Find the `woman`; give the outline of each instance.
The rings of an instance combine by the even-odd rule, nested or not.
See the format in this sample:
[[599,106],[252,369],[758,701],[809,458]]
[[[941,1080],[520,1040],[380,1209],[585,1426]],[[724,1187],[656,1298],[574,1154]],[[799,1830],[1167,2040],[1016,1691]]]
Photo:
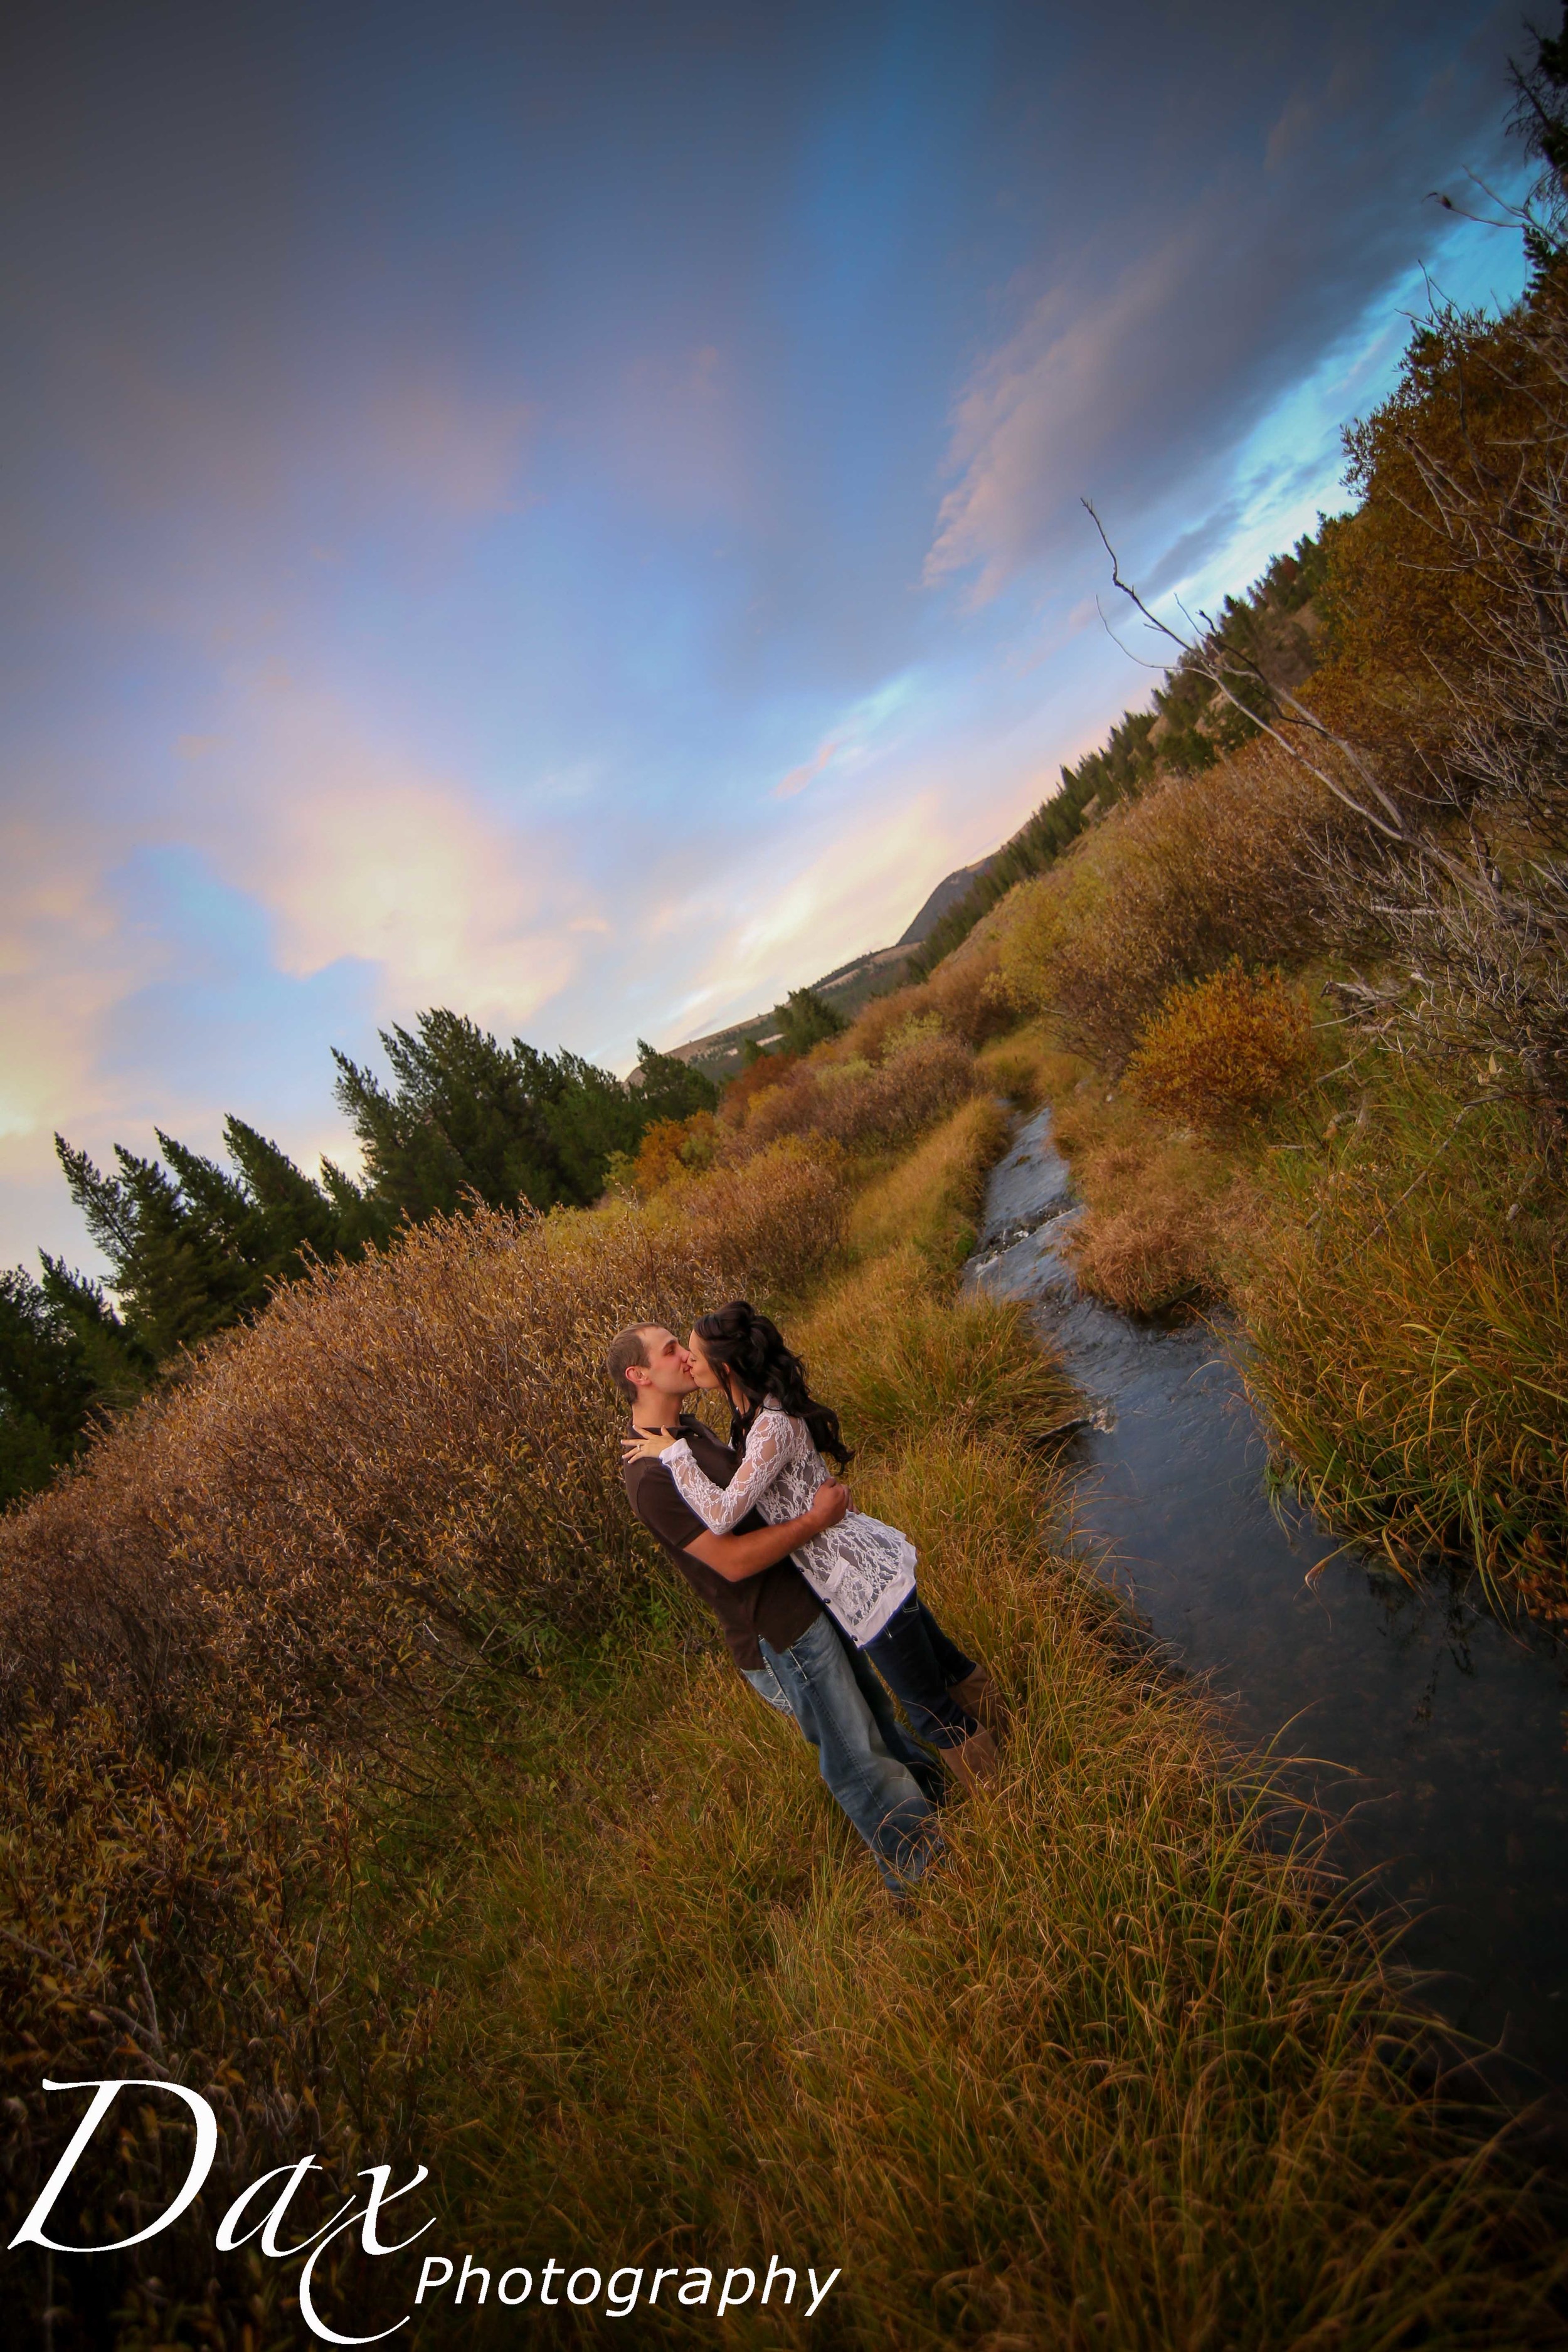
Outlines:
[[[685,1439],[662,1432],[624,1441],[626,1460],[659,1456],[684,1500],[713,1533],[728,1533],[752,1510],[772,1524],[804,1512],[830,1474],[822,1457],[828,1453],[842,1469],[849,1460],[836,1412],[810,1397],[803,1366],[771,1320],[739,1300],[698,1320],[688,1349],[697,1385],[726,1394],[732,1407],[731,1445],[745,1444],[742,1461],[728,1486],[718,1486],[700,1471]],[[913,1728],[966,1786],[994,1770],[997,1759],[994,1736],[977,1718],[995,1712],[989,1676],[948,1639],[915,1591],[916,1550],[900,1531],[852,1509],[837,1526],[795,1548],[799,1570],[846,1633],[866,1653],[905,1708]]]

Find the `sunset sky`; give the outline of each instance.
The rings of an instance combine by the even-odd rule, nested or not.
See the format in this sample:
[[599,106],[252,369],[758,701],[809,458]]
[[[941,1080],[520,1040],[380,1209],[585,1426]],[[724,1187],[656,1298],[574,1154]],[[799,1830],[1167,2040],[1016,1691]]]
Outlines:
[[1427,199],[1515,171],[1501,133],[1521,10],[1436,0],[1189,0],[1189,5],[92,5],[64,0],[14,19],[0,83],[4,289],[0,1263],[50,1246],[90,1263],[50,1141],[153,1150],[153,1124],[209,1150],[235,1109],[307,1161],[345,1150],[328,1049],[374,1056],[376,1027],[447,1003],[499,1031],[628,1067],[638,1034],[667,1045],[739,1016],[901,929],[943,872],[992,848],[1150,681],[1104,634],[1095,605],[1106,566],[1079,499],[1090,495],[1142,583],[1199,602],[1247,581],[1339,497],[1340,427],[1386,390],[1426,281],[1469,304],[1518,291],[1519,238],[1460,223]]

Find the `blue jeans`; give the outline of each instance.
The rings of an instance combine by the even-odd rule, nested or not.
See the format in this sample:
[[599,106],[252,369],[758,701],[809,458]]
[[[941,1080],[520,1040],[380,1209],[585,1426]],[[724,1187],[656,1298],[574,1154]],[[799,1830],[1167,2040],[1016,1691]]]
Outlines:
[[777,1651],[764,1639],[760,1643],[766,1672],[750,1672],[748,1680],[775,1707],[781,1694],[808,1741],[816,1748],[822,1779],[875,1857],[885,1883],[896,1892],[921,1876],[941,1842],[936,1832],[934,1796],[941,1785],[939,1768],[910,1748],[900,1733],[876,1677],[825,1611],[788,1650]]
[[948,1694],[974,1671],[974,1664],[948,1637],[916,1592],[911,1592],[889,1619],[880,1633],[864,1645],[864,1652],[904,1707],[916,1737],[941,1750],[963,1744],[977,1728],[975,1721]]

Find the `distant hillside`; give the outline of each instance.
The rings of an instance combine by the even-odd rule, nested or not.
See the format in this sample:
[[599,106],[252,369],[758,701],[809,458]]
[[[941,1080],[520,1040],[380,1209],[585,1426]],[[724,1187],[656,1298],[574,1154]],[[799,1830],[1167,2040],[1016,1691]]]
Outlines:
[[[1251,723],[1184,663],[1177,663],[1153,695],[1153,709],[1124,713],[1100,750],[1089,753],[1074,768],[1063,766],[1059,786],[1008,840],[985,857],[948,875],[936,886],[896,944],[858,956],[810,985],[847,1018],[871,997],[930,973],[1016,884],[1044,869],[1117,800],[1135,797],[1163,775],[1191,773],[1212,764],[1252,731]],[[1295,688],[1317,661],[1320,618],[1312,599],[1322,572],[1322,541],[1307,535],[1290,554],[1279,556],[1242,599],[1227,598],[1220,617],[1220,629],[1256,657],[1271,686]],[[721,1083],[739,1071],[748,1040],[765,1047],[774,1042],[775,1016],[771,1010],[673,1048],[675,1055]]]
[[994,852],[984,859],[951,873],[935,887],[897,944],[903,950],[922,945],[931,937],[936,927],[961,901],[994,864],[1000,852]]
[[[895,945],[866,952],[810,984],[812,989],[848,1020],[871,998],[900,984],[910,971],[910,953],[927,940],[935,927],[966,895],[992,861],[985,859],[950,873],[937,886]],[[773,1042],[774,1013],[772,1010],[675,1047],[675,1055],[721,1083],[741,1068],[744,1045],[749,1040],[765,1047]]]

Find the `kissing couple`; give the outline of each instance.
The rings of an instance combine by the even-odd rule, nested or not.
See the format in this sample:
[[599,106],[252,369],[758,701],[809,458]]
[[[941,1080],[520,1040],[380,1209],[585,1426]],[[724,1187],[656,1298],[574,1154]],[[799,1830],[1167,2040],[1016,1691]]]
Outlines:
[[[685,1345],[661,1325],[631,1326],[610,1347],[607,1370],[631,1412],[631,1432],[621,1441],[630,1507],[718,1617],[737,1667],[767,1704],[791,1716],[816,1751],[823,1780],[873,1853],[887,1886],[898,1895],[921,1877],[941,1843],[934,1816],[951,1777],[968,1789],[996,1770],[1000,1706],[989,1675],[946,1636],[916,1589],[917,1552],[902,1532],[858,1511],[823,1455],[844,1470],[850,1460],[835,1411],[810,1395],[803,1364],[768,1318],[739,1300],[700,1318]],[[682,1407],[697,1390],[722,1394],[731,1410],[729,1444]],[[900,1728],[888,1692],[901,1703],[914,1738]]]

